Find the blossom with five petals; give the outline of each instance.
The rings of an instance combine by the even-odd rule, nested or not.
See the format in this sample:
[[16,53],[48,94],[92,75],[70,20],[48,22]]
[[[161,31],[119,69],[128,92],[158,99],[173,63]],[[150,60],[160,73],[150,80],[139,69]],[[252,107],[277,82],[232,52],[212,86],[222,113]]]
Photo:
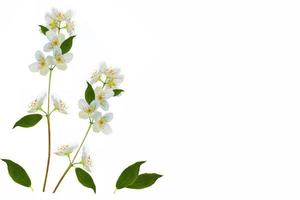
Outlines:
[[58,69],[62,70],[66,70],[67,68],[67,63],[72,62],[70,61],[74,58],[73,57],[72,53],[70,53],[62,54],[62,52],[60,48],[55,48],[53,52],[53,57],[51,57],[51,61],[50,61],[52,65],[55,65]]
[[98,111],[97,112],[98,105],[96,101],[95,100],[93,101],[89,104],[83,99],[80,99],[79,102],[79,107],[81,110],[79,113],[79,117],[84,119],[93,118],[97,115]]
[[59,48],[63,41],[64,41],[65,37],[62,33],[55,34],[57,33],[52,30],[50,30],[46,32],[46,35],[49,41],[44,47],[44,51],[47,52],[54,50],[55,48]]
[[49,71],[49,66],[51,63],[51,57],[49,56],[48,55],[46,59],[44,55],[41,51],[36,51],[35,56],[37,62],[32,63],[29,67],[30,71],[34,72],[38,72],[42,75],[47,75],[47,74]]
[[107,111],[109,107],[109,103],[108,105],[107,99],[109,99],[109,98],[114,96],[114,93],[112,89],[106,88],[98,87],[96,88],[95,89],[95,99],[103,110]]
[[108,134],[112,132],[112,130],[109,124],[107,123],[110,122],[112,120],[113,116],[113,114],[111,113],[105,113],[107,114],[103,115],[103,117],[101,113],[97,113],[95,117],[95,121],[93,125],[93,131],[96,132],[102,132],[106,134]]

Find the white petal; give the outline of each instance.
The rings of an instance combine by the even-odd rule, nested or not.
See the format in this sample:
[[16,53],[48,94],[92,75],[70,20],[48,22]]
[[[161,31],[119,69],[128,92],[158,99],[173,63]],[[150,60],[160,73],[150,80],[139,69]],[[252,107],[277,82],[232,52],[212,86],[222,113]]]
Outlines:
[[83,168],[89,172],[91,172],[91,170],[89,166],[85,165],[83,165]]
[[89,166],[85,165],[83,165],[83,168],[89,172],[91,172],[91,170]]
[[113,118],[113,113],[107,113],[103,116],[107,122],[110,122]]
[[64,114],[68,114],[67,110],[64,109],[60,109],[59,112]]
[[114,93],[112,89],[106,89],[105,91],[105,95],[106,99],[110,98],[114,96]]
[[38,96],[38,100],[43,103],[47,95],[44,91],[43,93],[42,93]]
[[74,145],[70,145],[69,150],[71,154],[75,149],[76,149],[78,145],[76,144],[72,144]]
[[88,103],[83,99],[80,99],[78,105],[81,110],[83,110],[88,107],[89,107]]
[[66,53],[68,54],[64,54],[63,56],[65,63],[67,63],[71,62],[72,58],[73,60],[73,55],[70,53]]
[[40,74],[44,76],[48,74],[49,70],[49,68],[48,67],[44,67],[44,68],[40,70]]
[[115,74],[119,74],[120,72],[120,68],[114,68],[114,72]]
[[29,109],[27,112],[30,113],[35,113],[37,110],[34,108]]
[[99,115],[99,113],[101,117],[101,113],[99,111],[95,111],[95,112],[91,114],[91,118],[96,120]]
[[83,145],[82,154],[82,160],[85,160],[88,156],[87,150],[85,145],[84,147]]
[[51,95],[51,98],[55,105],[58,101],[57,100],[58,97],[55,95]]
[[109,109],[109,105],[107,101],[104,101],[100,103],[100,107],[105,111],[107,111]]
[[54,31],[50,30],[46,32],[46,35],[49,41],[51,41],[58,36],[56,34]]
[[35,56],[36,60],[39,60],[44,58],[44,54],[40,51],[36,51]]
[[55,63],[55,61],[53,57],[51,56],[47,56],[46,61],[48,65],[54,65]]
[[46,43],[48,44],[45,44],[43,49],[44,49],[45,52],[48,52],[52,50],[53,49],[50,43]]
[[84,111],[80,111],[79,113],[79,117],[83,119],[88,119],[89,117],[89,115],[85,112]]
[[56,46],[56,47],[53,48],[53,52],[55,56],[59,55],[63,55],[62,54],[61,48]]
[[97,111],[96,113],[95,111],[95,114],[93,116],[95,120],[97,120],[101,118],[102,116],[102,114],[101,113]]
[[111,129],[110,125],[106,124],[103,128],[102,131],[104,134],[108,134],[112,133],[112,129]]
[[65,16],[67,20],[71,18],[72,16],[72,12],[73,11],[69,10],[65,13]]
[[100,132],[100,128],[97,124],[93,124],[93,131],[99,133]]
[[59,156],[65,156],[63,152],[55,152],[54,154],[58,155]]
[[35,72],[37,72],[39,70],[38,67],[38,63],[36,62],[34,63],[33,63],[30,65],[29,66],[30,71]]
[[100,87],[96,87],[95,90],[94,90],[96,94],[100,93],[102,90],[102,88]]
[[64,34],[60,33],[58,36],[59,41],[62,43],[63,42],[65,38]]
[[90,103],[90,107],[94,109],[95,110],[98,108],[98,104],[96,100],[94,100]]
[[63,70],[63,71],[67,69],[67,65],[65,64],[58,64],[56,65],[58,69]]
[[125,80],[124,79],[124,75],[119,75],[118,79],[121,81]]

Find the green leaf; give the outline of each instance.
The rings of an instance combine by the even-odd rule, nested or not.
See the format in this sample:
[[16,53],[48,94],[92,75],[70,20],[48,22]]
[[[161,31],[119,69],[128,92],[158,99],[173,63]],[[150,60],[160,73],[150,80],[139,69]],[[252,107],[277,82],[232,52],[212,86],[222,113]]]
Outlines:
[[60,47],[62,51],[62,54],[64,54],[68,52],[69,52],[72,47],[73,42],[73,38],[77,37],[74,35],[75,36],[71,36],[64,41],[61,45]]
[[114,89],[113,92],[114,92],[114,96],[118,96],[119,95],[123,92],[125,91],[121,89]]
[[39,25],[41,33],[42,32],[45,36],[46,34],[46,32],[50,30],[46,27],[42,25]]
[[18,127],[16,126],[27,128],[32,127],[38,123],[42,118],[42,115],[40,114],[29,114],[31,115],[27,115],[23,117],[15,123],[14,127],[12,128]]
[[121,189],[129,186],[129,185],[133,184],[138,177],[139,172],[140,168],[141,165],[147,161],[141,161],[133,164],[128,167],[122,172],[117,181],[116,186],[117,189]]
[[87,87],[85,93],[85,98],[87,102],[88,103],[90,104],[94,99],[95,101],[95,93],[93,88],[89,82],[87,82]]
[[96,185],[95,185],[93,180],[89,173],[88,173],[84,170],[80,168],[76,168],[75,170],[78,181],[84,186],[89,188],[93,189],[94,193],[96,193]]
[[1,159],[7,164],[8,171],[11,178],[17,183],[26,187],[31,187],[31,181],[28,175],[24,169],[18,164],[10,160],[5,159]]
[[126,188],[135,189],[142,189],[152,186],[157,180],[158,179],[163,176],[155,173],[146,173],[144,174],[140,174],[133,184],[130,185]]

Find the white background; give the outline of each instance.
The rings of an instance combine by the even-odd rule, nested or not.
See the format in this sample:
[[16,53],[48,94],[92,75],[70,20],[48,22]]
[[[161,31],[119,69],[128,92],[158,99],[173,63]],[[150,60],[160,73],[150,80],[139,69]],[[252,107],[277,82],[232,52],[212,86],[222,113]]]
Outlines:
[[[15,184],[8,177],[4,162],[0,166],[0,199],[92,199],[135,200],[172,199],[235,200],[299,199],[300,175],[300,126],[300,97],[299,93],[300,81],[299,56],[300,52],[299,1],[259,0],[246,1],[234,0],[187,1],[172,0],[96,0],[92,1],[42,0],[11,0],[0,3],[0,47],[1,62],[0,85],[1,96],[0,135],[0,157],[13,159],[24,166],[30,174],[35,192]],[[66,72],[55,71],[53,78],[53,91],[68,102],[70,115],[55,114],[53,121],[53,145],[79,141],[87,127],[87,122],[78,118],[77,102],[83,95],[86,80],[102,60],[121,69],[126,78],[122,87],[127,91],[124,95],[111,101],[111,109],[115,117],[112,123],[113,131],[112,135],[92,134],[88,142],[95,164],[93,175],[98,189],[97,196],[77,182],[74,172],[70,172],[55,196],[41,194],[47,152],[46,141],[47,136],[45,120],[32,129],[11,128],[15,121],[25,114],[28,103],[38,94],[46,90],[48,78],[29,72],[28,67],[34,60],[34,52],[42,47],[47,40],[39,33],[37,25],[44,23],[44,14],[53,7],[74,10],[77,36],[73,48],[74,59]],[[137,160],[147,160],[141,171],[157,172],[165,175],[152,187],[142,191],[124,190],[112,195],[115,182],[122,169]],[[53,155],[47,191],[51,190],[66,164],[67,160]]]

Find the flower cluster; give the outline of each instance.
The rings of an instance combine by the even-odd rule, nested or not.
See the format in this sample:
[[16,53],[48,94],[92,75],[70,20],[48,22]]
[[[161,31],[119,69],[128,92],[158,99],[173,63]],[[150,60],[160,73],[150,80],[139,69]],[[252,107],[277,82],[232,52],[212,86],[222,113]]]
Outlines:
[[74,22],[72,19],[72,15],[71,11],[63,12],[54,8],[51,13],[47,13],[45,19],[46,19],[47,27],[48,28],[53,31],[58,31],[62,29],[64,29],[71,35],[75,34],[74,33],[74,26],[75,28]]
[[[80,99],[78,104],[80,110],[79,117],[83,119],[89,119],[89,122],[94,132],[103,132],[104,134],[108,134],[112,132],[112,130],[109,124],[113,117],[113,113],[107,113],[103,114],[100,110],[106,111],[109,109],[109,105],[108,101],[111,97],[120,95],[120,93],[116,94],[115,92],[118,88],[123,80],[123,75],[120,74],[120,70],[115,68],[110,67],[108,68],[104,62],[98,70],[93,73],[91,77],[90,83],[95,84],[95,88],[91,85],[90,85],[93,95],[93,99],[89,103],[87,99]],[[82,164],[83,168],[90,172],[92,165],[92,160],[85,147],[83,147],[82,152],[81,161],[74,164]],[[77,145],[61,145],[55,154],[62,156],[69,156],[76,149]],[[80,146],[78,151],[73,158],[75,158],[80,149]]]
[[[74,31],[74,23],[72,20],[72,15],[70,11],[64,12],[60,11],[54,8],[51,13],[46,13],[46,26],[40,26],[44,28],[44,33],[41,28],[41,30],[46,36],[48,40],[43,48],[44,52],[40,51],[41,50],[36,51],[35,56],[36,62],[32,63],[29,67],[30,71],[34,72],[38,72],[42,75],[45,76],[56,68],[63,70],[67,70],[67,64],[71,61],[73,57],[72,53],[66,52],[68,51],[63,52],[63,44],[67,39],[65,38],[72,38]],[[46,95],[41,95],[43,96],[38,97],[30,104],[28,112],[33,113],[41,111],[48,115],[51,114],[47,112],[42,108]],[[62,113],[67,114],[67,106],[62,100],[57,97],[52,96],[52,101],[54,107],[51,113],[54,111],[57,111]],[[66,30],[64,34],[61,30]],[[47,53],[50,55],[45,55]],[[51,76],[49,78],[51,81]]]
[[81,110],[79,116],[84,119],[88,117],[93,123],[93,132],[102,132],[106,134],[111,133],[111,126],[107,123],[112,120],[114,114],[110,113],[103,114],[97,110],[99,106],[103,111],[107,111],[109,109],[109,105],[108,100],[115,95],[114,89],[118,89],[124,78],[124,76],[120,74],[120,69],[111,67],[107,67],[106,63],[102,63],[99,68],[99,69],[92,73],[90,80],[91,83],[95,85],[94,94],[95,92],[95,100],[88,104],[85,100],[81,99],[79,102],[79,107]]
[[90,82],[93,84],[100,82],[104,84],[107,89],[114,89],[118,88],[121,83],[123,82],[124,76],[120,74],[120,70],[119,68],[107,67],[106,63],[102,63],[100,66],[100,68],[92,73]]

